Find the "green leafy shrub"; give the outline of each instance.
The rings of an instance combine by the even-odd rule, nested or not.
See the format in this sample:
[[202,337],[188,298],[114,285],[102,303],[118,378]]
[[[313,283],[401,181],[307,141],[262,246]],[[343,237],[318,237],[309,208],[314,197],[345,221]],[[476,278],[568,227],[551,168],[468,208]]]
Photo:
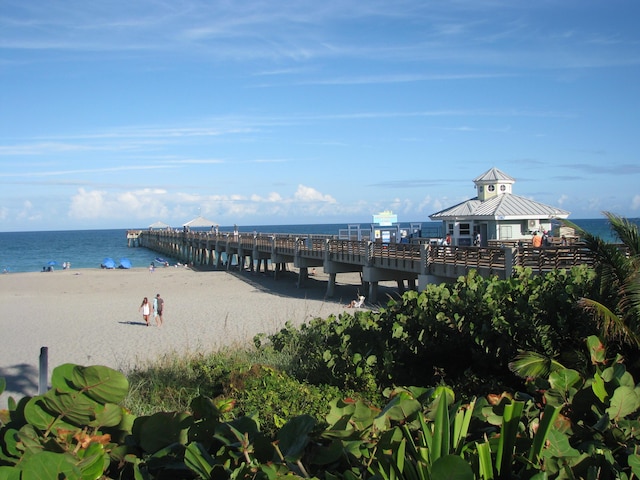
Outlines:
[[560,357],[571,365],[582,361],[580,355],[581,343],[588,335],[598,332],[595,323],[577,304],[578,299],[588,294],[593,284],[594,272],[583,265],[569,270],[559,270],[544,276],[533,276],[530,270],[518,270],[516,276],[506,280],[480,277],[473,271],[451,284],[430,285],[421,293],[410,291],[378,311],[360,311],[326,319],[315,319],[299,328],[287,324],[282,330],[264,339],[256,339],[256,345],[263,350],[287,351],[292,360],[288,372],[297,378],[316,384],[330,384],[363,392],[371,399],[380,394],[382,388],[392,385],[433,385],[443,381],[463,387],[465,378],[488,379],[487,386],[498,384],[517,388],[521,382],[509,370],[508,363],[521,350],[532,350],[551,357]]
[[[528,392],[493,394],[462,403],[450,387],[413,387],[389,389],[386,405],[380,409],[362,400],[343,397],[325,401],[327,414],[322,425],[312,415],[304,414],[281,419],[283,424],[267,434],[253,416],[224,419],[231,403],[198,396],[191,401],[188,411],[161,412],[140,416],[132,415],[117,404],[126,395],[127,381],[123,375],[106,367],[63,365],[54,369],[50,392],[12,403],[9,422],[0,425],[0,479],[38,478],[150,478],[226,478],[266,480],[286,476],[352,480],[358,478],[432,479],[459,478],[611,478],[630,479],[640,476],[640,392],[620,356],[608,357],[604,344],[594,336],[588,337],[586,353],[592,365],[589,374],[558,366],[549,376],[530,379]],[[272,368],[254,367],[249,371],[231,375],[238,389],[257,382],[265,390],[282,390],[272,397],[261,395],[254,398],[278,409],[278,403],[293,405],[284,391],[296,384]],[[314,391],[301,389],[300,395]],[[309,403],[301,408],[315,408]]]
[[293,417],[305,414],[314,418],[319,428],[323,426],[325,418],[329,411],[329,400],[347,395],[347,392],[341,392],[336,386],[324,385],[317,386],[301,382],[280,371],[273,368],[261,365],[253,365],[250,369],[236,372],[231,376],[226,396],[235,400],[234,415],[245,415],[254,418],[258,423],[262,432],[269,437],[274,437],[277,431],[284,426],[287,420]]

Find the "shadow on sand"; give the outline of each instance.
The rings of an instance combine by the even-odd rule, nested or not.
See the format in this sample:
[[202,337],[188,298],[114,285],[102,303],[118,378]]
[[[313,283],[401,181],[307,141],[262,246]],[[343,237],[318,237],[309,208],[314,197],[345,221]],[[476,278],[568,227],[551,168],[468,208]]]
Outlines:
[[140,321],[119,321],[118,324],[137,326],[146,326],[148,325],[144,322]]
[[6,380],[6,388],[5,393],[13,396],[16,401],[25,396],[31,396],[37,394],[38,388],[38,369],[35,365],[22,364],[18,364],[0,368],[0,376]]
[[[361,284],[340,283],[340,275],[338,275],[333,297],[327,297],[328,275],[324,274],[318,274],[307,278],[302,286],[298,288],[298,273],[294,271],[282,271],[278,273],[278,278],[274,279],[274,272],[252,272],[248,270],[239,270],[235,267],[229,270],[212,268],[207,266],[193,266],[192,270],[197,272],[218,273],[226,273],[232,275],[262,292],[283,297],[303,299],[309,299],[345,305],[358,298],[358,296],[367,294]],[[386,305],[389,298],[398,298],[398,289],[381,284],[378,289],[378,302],[374,305],[367,303],[368,306],[373,306]]]

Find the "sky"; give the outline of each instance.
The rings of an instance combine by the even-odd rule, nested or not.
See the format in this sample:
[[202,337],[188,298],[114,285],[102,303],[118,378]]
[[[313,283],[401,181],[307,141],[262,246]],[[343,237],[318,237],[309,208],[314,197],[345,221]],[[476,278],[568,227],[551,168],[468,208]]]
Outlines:
[[0,7],[0,231],[18,231],[137,228],[159,221],[178,227],[200,214],[220,225],[272,225],[371,222],[373,214],[391,209],[401,222],[429,222],[429,215],[477,195],[472,180],[494,166],[516,179],[513,193],[572,212],[569,218],[601,218],[604,210],[628,217],[640,217],[640,1],[540,0],[534,2],[491,0],[298,0],[294,1],[152,0],[2,0]]

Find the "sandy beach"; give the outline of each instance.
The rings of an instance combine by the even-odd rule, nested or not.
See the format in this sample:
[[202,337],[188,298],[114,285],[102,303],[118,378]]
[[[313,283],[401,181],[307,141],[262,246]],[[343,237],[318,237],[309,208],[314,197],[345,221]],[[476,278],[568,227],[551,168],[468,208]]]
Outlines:
[[[343,306],[357,295],[359,288],[359,274],[339,274],[335,297],[325,300],[327,276],[320,271],[308,280],[303,288],[296,288],[297,272],[286,272],[276,281],[272,275],[246,272],[205,271],[170,267],[157,269],[151,274],[147,269],[113,270],[86,269],[0,275],[0,321],[1,325],[0,374],[7,382],[7,390],[0,398],[0,408],[6,408],[8,396],[19,397],[37,394],[38,376],[38,360],[42,346],[48,348],[49,375],[55,366],[65,363],[88,365],[104,365],[124,371],[176,352],[192,353],[207,352],[231,345],[250,345],[255,334],[275,332],[288,321],[298,325],[313,318],[351,311]],[[146,326],[138,309],[144,296],[150,300],[159,292],[165,301],[164,327]],[[385,297],[383,289],[379,298]]]

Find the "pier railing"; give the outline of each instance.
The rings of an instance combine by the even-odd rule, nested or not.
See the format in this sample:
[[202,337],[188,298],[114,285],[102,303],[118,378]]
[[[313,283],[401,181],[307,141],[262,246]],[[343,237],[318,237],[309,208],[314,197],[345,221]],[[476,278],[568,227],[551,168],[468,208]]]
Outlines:
[[128,240],[135,236],[136,244],[173,257],[185,262],[194,264],[213,263],[213,258],[224,252],[227,256],[238,255],[261,258],[273,258],[279,261],[321,266],[328,262],[352,265],[356,269],[371,267],[414,275],[434,275],[457,276],[473,268],[487,274],[508,276],[515,266],[527,267],[537,274],[545,273],[554,269],[567,268],[582,264],[592,265],[593,259],[589,251],[579,244],[538,248],[527,246],[499,246],[477,247],[435,246],[428,243],[390,244],[369,241],[341,240],[334,236],[322,235],[263,234],[216,232],[193,232],[142,230],[127,234]]

